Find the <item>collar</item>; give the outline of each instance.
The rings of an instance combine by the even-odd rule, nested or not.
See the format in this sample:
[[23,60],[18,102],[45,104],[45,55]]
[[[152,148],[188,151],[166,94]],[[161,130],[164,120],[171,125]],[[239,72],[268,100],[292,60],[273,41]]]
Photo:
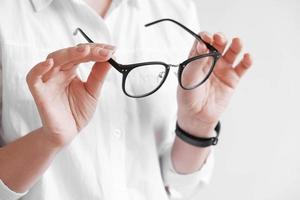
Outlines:
[[[48,7],[54,0],[30,0],[32,4],[35,11],[38,12]],[[112,2],[114,1],[119,2],[124,0],[112,0]]]
[[52,0],[31,0],[31,2],[35,11],[38,12],[47,7],[54,1]]

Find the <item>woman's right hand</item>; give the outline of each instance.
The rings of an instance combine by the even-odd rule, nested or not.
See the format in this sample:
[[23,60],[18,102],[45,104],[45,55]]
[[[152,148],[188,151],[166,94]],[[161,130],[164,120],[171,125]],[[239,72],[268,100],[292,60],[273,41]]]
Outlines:
[[[110,67],[108,61],[114,52],[114,47],[109,45],[99,44],[82,44],[77,46],[59,50],[48,55],[46,61],[40,63],[33,67],[27,76],[27,81],[29,88],[37,106],[43,125],[42,129],[48,141],[56,147],[61,148],[70,142],[76,135],[89,121],[95,111],[98,99],[104,79]],[[93,67],[86,82],[81,81],[76,72],[78,64],[91,61],[96,62]]]

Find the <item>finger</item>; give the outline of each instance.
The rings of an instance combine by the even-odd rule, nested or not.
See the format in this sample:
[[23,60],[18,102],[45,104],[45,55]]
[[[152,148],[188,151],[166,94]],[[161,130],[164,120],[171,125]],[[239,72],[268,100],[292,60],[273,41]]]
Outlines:
[[226,48],[227,43],[227,39],[225,37],[222,33],[217,33],[213,35],[213,45],[221,54],[223,53],[225,48]]
[[[198,41],[197,46],[197,54],[200,55],[198,54],[203,54],[208,53],[208,49],[206,44],[203,42]],[[206,42],[210,44],[213,42],[213,38],[212,35],[207,32],[201,32],[200,35],[202,39]]]
[[242,44],[240,39],[238,38],[234,38],[232,41],[231,45],[230,46],[226,52],[223,57],[226,62],[230,64],[233,64],[239,53],[241,52],[242,48]]
[[251,67],[252,63],[252,59],[249,53],[245,53],[247,54],[244,54],[243,58],[239,63],[234,69],[238,76],[241,77],[245,74],[247,70]]
[[189,54],[189,58],[192,57],[199,55],[197,53],[197,48],[198,40],[195,40]]
[[52,69],[51,69],[46,73],[42,76],[42,81],[45,82],[49,81],[50,79],[58,74],[60,70],[60,67],[58,66],[54,66],[56,67],[52,67]]
[[[82,54],[75,59],[64,64],[61,64],[65,62],[57,63],[55,63],[55,67],[49,71],[43,76],[43,80],[44,82],[49,81],[52,77],[56,76],[59,71],[63,71],[74,70],[73,67],[77,68],[78,64],[91,61],[99,62],[103,62],[108,60],[112,55],[115,51],[110,48],[115,49],[110,46],[106,48],[99,47],[98,45],[94,46],[86,46],[83,48],[90,48],[88,54]],[[68,60],[67,56],[69,55],[65,52],[62,52],[68,49],[63,49],[61,54],[57,54],[56,58],[64,55],[66,56],[65,60]],[[69,48],[70,52],[71,51],[73,49]],[[55,57],[55,56],[56,55],[52,56]],[[65,58],[60,58],[63,59]],[[56,61],[59,62],[61,61]]]
[[208,50],[206,44],[202,42],[198,42],[196,47],[196,51],[197,55],[204,54],[208,52]]
[[76,46],[84,45],[88,44],[89,46],[94,47],[99,47],[107,49],[113,50],[117,49],[115,48],[117,47],[109,44],[97,43],[81,43]]
[[112,46],[104,44],[83,44],[75,47],[71,47],[59,50],[49,54],[47,58],[51,58],[54,60],[54,64],[57,66],[61,66],[72,62],[78,62],[76,63],[83,61],[85,62],[90,61],[102,61],[106,59],[107,59],[108,55],[114,51]]
[[69,69],[71,70],[63,71],[59,70],[59,68],[57,67],[54,68],[58,68],[58,71],[54,72],[53,74],[46,83],[47,84],[52,85],[50,84],[58,85],[62,88],[64,88],[68,86],[73,79],[77,76],[76,69],[78,67],[74,66],[72,66],[74,67]]
[[[206,53],[208,51],[207,46],[202,42],[204,41],[195,40],[193,44],[192,48],[189,54],[189,57],[192,57],[197,56],[197,55]],[[205,42],[210,43],[212,42],[212,37],[209,33],[205,32],[200,32],[199,34],[202,40],[203,39]]]
[[200,37],[206,42],[210,44],[214,43],[213,42],[213,37],[210,33],[206,32],[200,32]]
[[31,69],[29,73],[27,74],[26,79],[27,82],[29,86],[32,86],[37,84],[42,83],[42,76],[46,73],[52,68],[54,63],[53,64],[53,59],[46,59],[48,60],[39,63]]
[[111,49],[104,48],[97,46],[90,48],[90,53],[86,56],[80,59],[76,60],[73,61],[68,63],[61,67],[61,70],[68,70],[68,67],[70,64],[77,65],[81,63],[90,62],[90,61],[99,62],[105,62],[111,58],[115,51],[115,48],[111,50]]
[[96,99],[97,99],[100,93],[105,77],[110,68],[110,66],[108,62],[98,62],[96,63],[95,63],[90,73],[86,83],[85,84],[86,88],[90,94],[92,96]]

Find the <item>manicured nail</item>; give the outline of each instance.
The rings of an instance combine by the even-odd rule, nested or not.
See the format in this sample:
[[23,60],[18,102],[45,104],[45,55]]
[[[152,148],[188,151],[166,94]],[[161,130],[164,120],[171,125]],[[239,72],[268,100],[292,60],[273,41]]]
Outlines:
[[111,50],[115,50],[116,48],[116,46],[110,45],[105,45],[104,47],[107,49]]
[[221,33],[217,33],[216,32],[215,37],[223,43],[224,41],[225,43],[225,38]]
[[113,51],[111,50],[103,49],[99,49],[98,51],[99,55],[104,56],[108,56],[112,55]]

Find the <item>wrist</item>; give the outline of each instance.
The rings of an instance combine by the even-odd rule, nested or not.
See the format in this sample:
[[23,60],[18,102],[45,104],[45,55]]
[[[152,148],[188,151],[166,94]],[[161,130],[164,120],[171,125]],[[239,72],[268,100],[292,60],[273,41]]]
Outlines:
[[213,137],[216,135],[215,132],[215,128],[218,122],[219,121],[213,122],[205,122],[201,120],[195,118],[193,119],[180,117],[178,116],[177,122],[179,126],[182,129],[186,132],[187,132],[191,135],[198,137],[205,137],[203,138],[209,137]]
[[60,151],[65,145],[65,143],[55,138],[42,127],[36,130],[36,134],[38,135],[39,140],[39,144],[40,144],[49,151],[56,152]]

